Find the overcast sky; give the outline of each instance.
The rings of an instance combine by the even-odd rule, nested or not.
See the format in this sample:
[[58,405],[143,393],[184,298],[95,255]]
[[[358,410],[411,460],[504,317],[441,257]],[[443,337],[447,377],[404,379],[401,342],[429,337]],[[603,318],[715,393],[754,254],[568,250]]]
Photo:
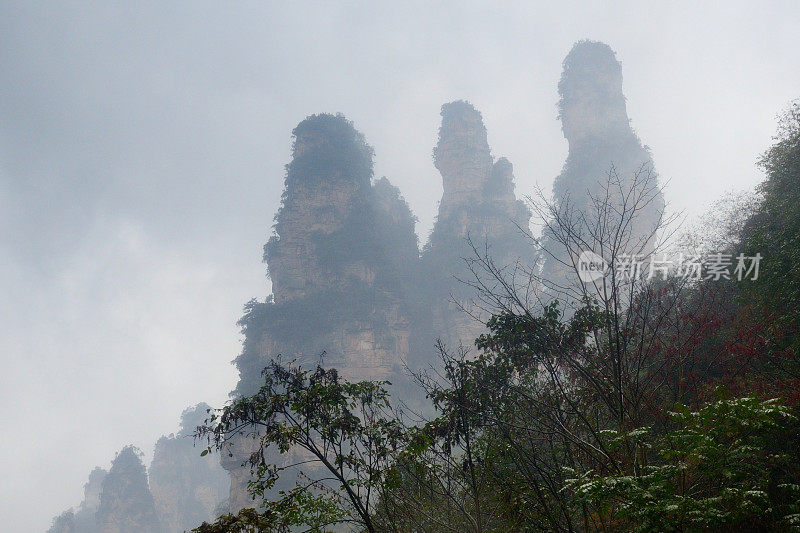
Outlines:
[[607,42],[622,60],[625,92],[633,127],[652,151],[657,171],[670,182],[666,194],[670,206],[695,216],[725,191],[751,188],[763,178],[754,164],[775,131],[775,116],[800,94],[800,5],[795,2],[710,3],[559,3],[559,7],[530,4],[403,3],[403,8],[365,4],[138,2],[121,5],[100,1],[84,7],[2,0],[0,4],[0,430],[0,519],[15,532],[44,531],[55,514],[80,502],[83,484],[95,464],[107,468],[116,451],[132,442],[151,457],[155,439],[176,430],[181,409],[203,400],[219,407],[238,378],[230,363],[241,347],[236,321],[246,300],[270,293],[260,254],[278,205],[292,128],[309,113],[344,112],[375,148],[376,173],[398,185],[418,217],[422,240],[430,231],[442,185],[432,161],[441,103],[468,98],[483,114],[494,156],[507,156],[514,164],[518,193],[530,193],[537,184],[548,191],[567,154],[555,108],[561,62],[575,41],[586,38]]

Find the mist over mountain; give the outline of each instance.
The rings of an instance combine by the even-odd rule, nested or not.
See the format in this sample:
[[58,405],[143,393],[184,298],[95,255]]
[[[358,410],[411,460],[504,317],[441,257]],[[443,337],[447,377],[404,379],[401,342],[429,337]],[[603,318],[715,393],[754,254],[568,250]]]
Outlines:
[[[499,265],[519,268],[521,272],[535,272],[540,258],[530,231],[531,211],[516,193],[512,162],[492,154],[482,114],[470,102],[459,100],[442,105],[438,141],[433,150],[433,162],[441,177],[443,192],[433,230],[421,248],[415,229],[416,220],[401,192],[385,177],[374,177],[374,150],[352,122],[340,114],[315,114],[304,119],[292,130],[292,158],[286,165],[281,203],[263,253],[273,292],[266,300],[250,300],[239,323],[244,336],[242,353],[234,360],[241,379],[232,394],[237,398],[257,392],[263,368],[275,359],[336,368],[346,379],[390,380],[398,397],[419,407],[424,404],[407,373],[438,366],[437,339],[451,347],[470,350],[489,317],[476,303],[477,292],[469,282],[478,274],[469,268],[476,254],[485,254]],[[248,461],[259,441],[244,435],[233,440],[220,461],[227,474],[213,461],[201,457],[191,438],[195,427],[203,424],[209,407],[201,403],[183,413],[178,434],[158,440],[147,476],[133,448],[124,448],[115,460],[101,491],[94,524],[84,519],[94,507],[84,502],[77,514],[58,517],[52,527],[122,531],[159,527],[171,533],[182,531],[210,519],[221,504],[234,513],[254,504],[247,486],[252,477]],[[570,141],[570,154],[553,188],[556,201],[569,197],[578,211],[589,211],[588,201],[612,165],[625,176],[652,161],[632,130],[625,109],[620,65],[608,45],[585,41],[576,44],[564,62],[559,105],[565,137]],[[283,468],[309,458],[291,453],[269,457]],[[286,491],[294,485],[290,482],[279,485]]]
[[[37,427],[42,435],[7,447],[0,501],[7,530],[77,533],[267,531],[517,531],[662,530],[677,522],[692,530],[790,530],[799,515],[797,277],[797,108],[794,33],[800,9],[779,7],[493,6],[267,5],[235,10],[179,5],[0,6],[0,273],[3,428],[12,437]],[[666,219],[685,209],[693,216],[730,188],[688,237],[718,253],[717,278],[680,283],[675,276],[594,294],[574,267],[579,252],[594,250],[613,272],[621,257],[651,257]],[[321,454],[301,446],[304,429],[326,444]],[[774,113],[785,109],[774,137]],[[243,423],[242,412],[262,425]]]

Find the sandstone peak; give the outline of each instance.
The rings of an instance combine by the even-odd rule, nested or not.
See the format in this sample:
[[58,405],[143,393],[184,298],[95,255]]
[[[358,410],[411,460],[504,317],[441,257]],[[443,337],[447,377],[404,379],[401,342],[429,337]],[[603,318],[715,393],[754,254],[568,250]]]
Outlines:
[[434,162],[442,177],[443,195],[440,207],[440,216],[448,216],[457,206],[481,201],[484,185],[490,174],[493,162],[487,139],[487,133],[481,113],[475,109],[473,105],[462,100],[442,105],[441,111],[442,121],[439,133],[439,140],[434,150]]
[[614,51],[606,43],[584,40],[576,43],[563,61],[563,71],[558,87],[560,97],[559,110],[564,135],[571,145],[585,137],[603,135],[611,132],[627,130],[629,122],[622,87],[622,69]]
[[321,172],[329,175],[338,172],[345,172],[351,177],[363,179],[371,176],[373,149],[366,142],[364,137],[344,115],[340,114],[321,113],[309,116],[298,124],[292,132],[293,140],[292,150],[293,164],[303,160],[304,156],[312,154],[317,163],[325,162],[325,166],[319,165],[309,168],[296,169],[306,173],[310,170],[315,170],[312,175],[317,176]]
[[[342,278],[352,274],[364,277],[369,273],[352,272],[352,262],[343,257],[336,264],[338,268],[332,270],[319,261],[320,248],[325,246],[326,237],[344,229],[363,208],[370,194],[373,162],[373,150],[350,121],[340,114],[335,115],[323,113],[306,117],[293,131],[293,158],[286,167],[285,186],[281,206],[276,216],[275,233],[266,246],[264,256],[272,280],[275,301],[280,303],[303,297],[311,291],[342,284]],[[341,255],[341,250],[331,250]]]
[[98,528],[106,533],[134,533],[144,531],[158,532],[162,530],[157,518],[154,501],[148,485],[146,471],[141,459],[142,452],[133,446],[126,446],[117,454],[108,473],[103,480],[99,507],[96,516]]
[[162,527],[169,532],[187,531],[203,522],[215,518],[214,512],[217,505],[226,499],[229,486],[229,478],[217,459],[207,456],[202,458],[192,436],[197,428],[209,417],[208,411],[210,407],[204,402],[183,411],[181,416],[180,429],[177,434],[160,438],[156,443],[148,477],[150,489],[154,499],[158,519]]
[[[664,208],[664,202],[649,150],[642,143],[631,127],[622,88],[622,69],[614,51],[605,43],[585,40],[575,44],[563,62],[563,71],[558,87],[560,97],[559,110],[563,133],[569,144],[569,152],[561,173],[555,178],[553,186],[554,200],[558,208],[594,219],[595,200],[599,199],[621,206],[622,199],[620,191],[636,185],[640,194],[646,190],[651,197],[646,210],[637,211],[635,220],[627,226],[630,232],[630,242],[643,242],[648,244],[636,252],[646,255],[652,248],[652,236],[661,219]],[[565,278],[573,275],[563,264],[569,263],[566,252],[553,234],[554,228],[545,228],[543,243],[548,252],[543,265],[542,276],[551,283],[565,285]],[[606,190],[610,179],[616,183],[610,191]]]

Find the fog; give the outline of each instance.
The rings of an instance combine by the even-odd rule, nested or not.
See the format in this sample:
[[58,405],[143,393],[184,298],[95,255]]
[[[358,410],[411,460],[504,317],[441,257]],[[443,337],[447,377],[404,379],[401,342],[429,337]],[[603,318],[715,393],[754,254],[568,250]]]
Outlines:
[[107,469],[115,453],[128,443],[142,448],[149,462],[157,437],[177,431],[181,410],[202,401],[220,407],[238,380],[231,361],[240,350],[237,322],[244,302],[271,292],[261,256],[280,198],[293,127],[310,113],[342,112],[375,148],[375,177],[387,176],[402,192],[419,220],[417,231],[423,242],[431,229],[442,188],[431,158],[443,103],[464,98],[482,112],[493,153],[512,160],[518,194],[529,194],[538,186],[549,192],[568,152],[557,118],[557,86],[563,59],[575,41],[586,38],[608,42],[622,62],[624,90],[633,129],[652,152],[671,211],[696,216],[726,191],[749,189],[762,179],[755,164],[775,130],[775,116],[798,94],[800,54],[797,39],[800,11],[793,3],[730,3],[723,9],[684,3],[571,3],[559,7],[507,4],[420,4],[391,7],[365,3],[240,4],[162,3],[21,6],[6,2],[0,5],[0,397],[3,407],[0,429],[6,438],[0,458],[0,514],[11,531],[45,531],[54,515],[79,503],[88,474],[96,465]]

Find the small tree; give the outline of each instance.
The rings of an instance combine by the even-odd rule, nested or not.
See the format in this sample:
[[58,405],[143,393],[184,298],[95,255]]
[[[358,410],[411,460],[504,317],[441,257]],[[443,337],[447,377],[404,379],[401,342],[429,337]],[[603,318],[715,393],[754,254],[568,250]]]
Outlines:
[[[237,517],[223,517],[213,526],[203,526],[199,531],[247,531],[246,527],[280,531],[295,526],[305,526],[311,531],[319,531],[331,524],[351,524],[370,532],[376,531],[373,521],[372,512],[389,465],[404,442],[405,433],[401,424],[391,411],[385,382],[368,382],[350,383],[342,380],[336,370],[317,367],[311,371],[274,361],[263,372],[264,384],[255,395],[237,400],[209,418],[205,426],[198,428],[197,437],[206,438],[209,445],[204,454],[215,448],[225,454],[233,438],[258,439],[257,451],[248,458],[254,477],[250,484],[251,494],[264,500],[262,512],[246,510]],[[293,489],[273,494],[276,480],[296,468],[304,474]],[[291,451],[304,459],[296,464],[278,467],[270,459],[270,453],[286,454]]]

